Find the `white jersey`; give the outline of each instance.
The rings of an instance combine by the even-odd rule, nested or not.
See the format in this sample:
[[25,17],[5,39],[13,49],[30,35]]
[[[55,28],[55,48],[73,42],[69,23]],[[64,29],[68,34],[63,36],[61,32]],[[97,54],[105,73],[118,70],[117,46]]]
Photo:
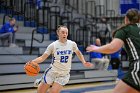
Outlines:
[[74,42],[70,40],[68,40],[64,43],[59,42],[59,40],[58,40],[54,42],[49,45],[46,50],[45,53],[49,55],[52,54],[54,58],[53,59],[53,63],[52,61],[51,67],[52,71],[60,73],[69,73],[71,68],[72,55],[74,51],[78,50],[77,44]]

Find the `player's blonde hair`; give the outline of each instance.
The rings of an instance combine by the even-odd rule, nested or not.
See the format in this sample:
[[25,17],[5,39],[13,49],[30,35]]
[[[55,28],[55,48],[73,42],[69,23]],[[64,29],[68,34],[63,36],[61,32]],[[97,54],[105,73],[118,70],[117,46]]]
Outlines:
[[67,26],[61,25],[58,26],[56,31],[59,32],[59,30],[62,28],[60,27],[67,28]]

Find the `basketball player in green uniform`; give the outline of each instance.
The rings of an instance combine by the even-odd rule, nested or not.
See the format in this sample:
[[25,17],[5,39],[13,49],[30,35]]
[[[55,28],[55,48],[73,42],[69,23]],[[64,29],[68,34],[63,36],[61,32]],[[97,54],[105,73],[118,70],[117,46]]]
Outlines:
[[113,93],[140,93],[140,32],[139,15],[139,11],[135,9],[129,9],[126,14],[125,19],[125,25],[117,29],[113,34],[114,38],[109,44],[99,47],[92,45],[86,48],[88,49],[85,49],[89,52],[93,51],[98,52],[104,53],[108,54],[113,53],[119,50],[124,45],[125,48],[127,52],[129,59],[130,64],[129,65],[129,69],[127,73],[122,80],[120,80],[116,86],[113,91]]

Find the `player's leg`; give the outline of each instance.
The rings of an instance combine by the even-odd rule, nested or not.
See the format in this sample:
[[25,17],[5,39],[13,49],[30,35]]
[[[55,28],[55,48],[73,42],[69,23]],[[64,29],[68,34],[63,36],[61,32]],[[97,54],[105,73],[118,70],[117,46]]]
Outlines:
[[50,87],[50,85],[43,82],[41,82],[38,87],[37,92],[38,93],[46,93],[47,91]]
[[49,92],[50,93],[60,93],[63,88],[63,86],[58,83],[54,82]]
[[130,86],[126,84],[126,83],[121,80],[120,80],[116,86],[113,91],[113,93],[140,93],[140,91],[138,91]]
[[[48,68],[44,73],[43,77],[42,78],[38,80],[40,82],[38,86],[37,93],[46,93],[47,91],[50,87],[50,84],[51,86],[53,82],[55,77],[54,76],[51,70],[51,68]],[[41,83],[40,81],[41,79]]]
[[139,71],[140,73],[139,66],[139,61],[135,61],[137,62],[133,62],[135,63],[130,65],[131,66],[128,72],[127,71],[127,75],[126,73],[122,80],[120,80],[114,90],[114,93],[118,93],[119,90],[119,93],[140,93],[140,76]]
[[70,76],[70,74],[69,73],[64,75],[64,72],[62,76],[62,73],[60,76],[59,74],[57,78],[55,78],[54,84],[53,82],[52,88],[51,88],[49,93],[60,93],[61,89],[62,91],[63,86],[67,84],[69,80]]

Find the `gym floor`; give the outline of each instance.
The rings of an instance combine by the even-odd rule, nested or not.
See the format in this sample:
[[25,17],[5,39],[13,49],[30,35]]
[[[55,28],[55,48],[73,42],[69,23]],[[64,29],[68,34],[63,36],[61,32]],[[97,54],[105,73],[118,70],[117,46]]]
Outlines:
[[[102,82],[90,83],[80,84],[66,85],[62,91],[61,93],[111,93],[113,89],[114,88],[116,83],[111,81],[109,82]],[[13,90],[0,92],[1,93],[37,93],[35,88],[33,89],[27,89]]]

